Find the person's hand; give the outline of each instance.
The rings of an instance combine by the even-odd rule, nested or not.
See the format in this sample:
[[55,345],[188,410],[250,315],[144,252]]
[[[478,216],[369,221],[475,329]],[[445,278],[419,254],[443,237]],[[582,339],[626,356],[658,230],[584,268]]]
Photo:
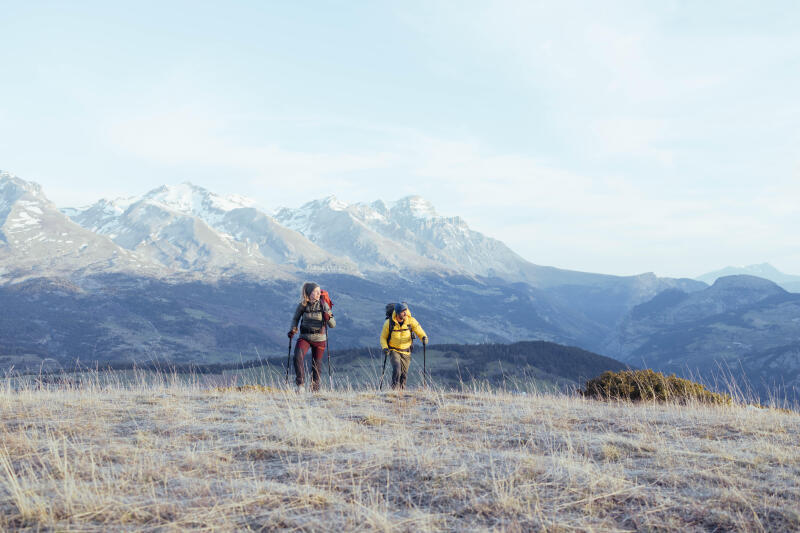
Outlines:
[[384,356],[388,356],[390,350],[388,349],[390,348],[384,348],[383,351]]
[[332,315],[331,314],[327,312],[323,312],[323,318],[326,323],[329,321]]
[[297,332],[297,328],[295,327],[289,331],[287,335],[289,339],[292,339],[293,337]]
[[427,336],[426,336],[421,339],[423,344],[423,345],[427,345],[428,341],[428,340]]

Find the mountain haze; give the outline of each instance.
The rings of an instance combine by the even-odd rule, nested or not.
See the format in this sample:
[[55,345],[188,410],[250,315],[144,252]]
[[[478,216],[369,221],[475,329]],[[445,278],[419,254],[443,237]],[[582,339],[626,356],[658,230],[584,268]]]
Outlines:
[[768,263],[763,263],[740,267],[735,267],[729,266],[722,269],[704,274],[695,279],[712,285],[718,278],[727,276],[738,275],[748,275],[760,277],[774,282],[790,292],[800,292],[800,276],[787,274],[780,271]]

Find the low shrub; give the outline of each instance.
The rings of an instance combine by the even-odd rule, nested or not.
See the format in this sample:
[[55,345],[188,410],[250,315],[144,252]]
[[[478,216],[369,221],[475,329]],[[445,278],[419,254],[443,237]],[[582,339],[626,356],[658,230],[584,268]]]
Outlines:
[[580,391],[584,396],[603,400],[618,399],[633,401],[654,401],[683,403],[696,402],[715,404],[729,404],[733,401],[729,395],[717,393],[708,390],[701,384],[671,375],[667,376],[649,369],[644,370],[627,370],[616,372],[608,371],[597,377],[587,381],[584,389]]

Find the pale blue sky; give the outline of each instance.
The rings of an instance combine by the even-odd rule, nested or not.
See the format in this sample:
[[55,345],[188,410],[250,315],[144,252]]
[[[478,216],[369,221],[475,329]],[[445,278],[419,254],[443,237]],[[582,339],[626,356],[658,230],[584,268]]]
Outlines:
[[130,2],[0,2],[0,168],[40,183],[59,206],[85,205],[99,198],[140,194],[157,185],[190,181],[220,193],[243,193],[270,209],[332,194],[345,201],[391,200],[413,193],[429,198],[443,215],[462,215],[473,228],[500,239],[534,263],[596,272],[693,276],[728,265],[770,262],[785,272],[800,274],[800,128],[800,2],[513,2]]

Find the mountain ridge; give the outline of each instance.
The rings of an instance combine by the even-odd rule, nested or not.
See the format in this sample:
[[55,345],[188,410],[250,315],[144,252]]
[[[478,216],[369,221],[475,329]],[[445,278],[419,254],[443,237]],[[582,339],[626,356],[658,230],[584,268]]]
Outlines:
[[223,197],[185,181],[181,186],[161,186],[140,196],[116,200],[101,200],[85,208],[63,210],[83,226],[120,240],[115,227],[107,225],[106,220],[123,221],[126,210],[138,202],[152,200],[169,211],[199,218],[209,227],[233,240],[244,244],[249,253],[254,253],[273,263],[306,272],[336,272],[367,276],[384,272],[408,273],[432,271],[447,275],[464,274],[482,277],[500,277],[510,281],[522,281],[542,288],[563,285],[612,285],[622,283],[636,283],[645,287],[643,299],[665,288],[678,285],[687,290],[699,290],[704,284],[686,279],[658,278],[650,273],[624,277],[566,270],[553,267],[536,265],[522,258],[500,241],[471,230],[462,217],[441,217],[430,202],[417,195],[410,195],[388,203],[382,200],[365,203],[347,204],[333,195],[310,201],[298,208],[279,208],[270,213],[255,206],[255,201],[234,195]]
[[792,292],[800,292],[800,276],[788,274],[780,271],[769,263],[765,263],[755,264],[742,267],[736,267],[730,266],[704,274],[695,278],[710,285],[714,283],[718,278],[734,275],[750,275],[769,280],[776,283],[786,290]]
[[750,385],[763,395],[776,393],[775,384],[785,389],[793,387],[800,392],[800,359],[796,339],[800,337],[800,294],[788,292],[769,280],[747,275],[720,277],[711,287],[691,294],[674,291],[665,291],[646,303],[635,306],[621,322],[613,339],[601,352],[624,362],[677,373],[689,377],[697,373],[708,375],[727,372],[744,373]]
[[[101,200],[82,209],[67,209],[74,220],[84,227],[108,236],[127,249],[145,249],[153,259],[167,267],[213,273],[230,269],[243,271],[257,277],[285,277],[293,267],[303,268],[313,264],[320,265],[319,270],[336,270],[357,273],[353,264],[345,259],[335,258],[295,232],[281,226],[271,217],[256,207],[255,201],[236,195],[223,196],[186,182],[178,186],[160,186],[141,196],[115,200]],[[187,251],[196,255],[195,261],[175,263],[185,258]]]
[[41,186],[21,179],[7,172],[0,172],[0,281],[20,280],[39,276],[75,274],[79,276],[102,272],[123,272],[157,276],[166,275],[161,269],[149,263],[143,256],[118,247],[108,238],[81,227],[66,216],[45,196]]

